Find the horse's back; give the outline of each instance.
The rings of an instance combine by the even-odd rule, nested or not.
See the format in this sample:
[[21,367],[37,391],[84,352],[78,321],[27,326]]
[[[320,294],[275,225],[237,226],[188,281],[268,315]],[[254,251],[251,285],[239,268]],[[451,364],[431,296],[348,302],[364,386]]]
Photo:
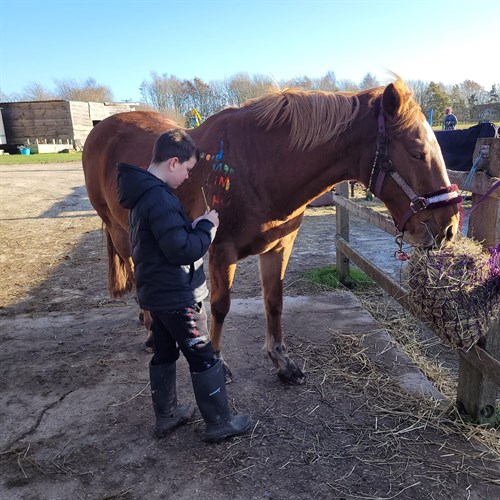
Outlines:
[[121,162],[126,162],[146,168],[150,162],[153,145],[158,135],[170,128],[179,126],[161,114],[152,112],[135,111],[115,114],[103,120],[94,127],[87,138],[83,149],[82,163],[89,200],[99,215],[107,225],[118,221],[122,225],[126,224],[126,211],[120,207],[117,199],[116,188],[116,165]]
[[90,178],[94,178],[105,172],[103,165],[111,165],[114,171],[116,163],[121,161],[144,166],[150,163],[152,146],[157,136],[167,129],[177,127],[177,123],[156,112],[133,111],[111,115],[96,125],[86,139],[82,157],[84,173]]

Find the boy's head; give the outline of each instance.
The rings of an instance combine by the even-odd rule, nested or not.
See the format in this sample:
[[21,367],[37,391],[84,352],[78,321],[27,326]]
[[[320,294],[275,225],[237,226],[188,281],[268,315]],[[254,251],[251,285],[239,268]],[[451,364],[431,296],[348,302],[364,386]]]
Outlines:
[[161,163],[176,156],[181,163],[191,159],[194,155],[198,161],[199,157],[199,151],[193,139],[182,129],[170,129],[160,135],[155,142],[153,149],[153,163]]
[[153,157],[148,170],[174,189],[178,187],[188,176],[189,172],[194,166],[199,158],[199,151],[193,139],[182,129],[170,129],[160,135],[155,142],[153,149]]

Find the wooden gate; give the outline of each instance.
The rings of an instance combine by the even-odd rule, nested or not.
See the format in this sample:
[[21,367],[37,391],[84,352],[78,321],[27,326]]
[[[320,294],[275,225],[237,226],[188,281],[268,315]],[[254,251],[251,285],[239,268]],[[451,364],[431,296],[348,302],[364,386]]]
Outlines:
[[[467,352],[459,351],[459,375],[457,395],[457,404],[472,418],[479,423],[495,424],[496,420],[496,397],[500,381],[500,318],[497,317],[485,338],[481,339],[474,347]],[[349,243],[349,213],[356,216],[394,236],[398,234],[391,219],[369,208],[360,206],[349,200],[349,191],[348,182],[336,186],[335,203],[337,207],[336,214],[336,265],[341,277],[346,277],[349,272],[349,262],[353,263],[368,275],[407,310],[415,314],[409,306],[407,291],[383,271],[353,248]],[[467,236],[482,242],[484,248],[495,246],[500,243],[500,188],[488,195],[470,215]],[[500,138],[478,139],[474,156],[482,155],[482,170],[475,173],[467,189],[472,192],[472,205],[476,203],[500,177]],[[450,180],[462,189],[469,172],[457,172],[448,170]]]

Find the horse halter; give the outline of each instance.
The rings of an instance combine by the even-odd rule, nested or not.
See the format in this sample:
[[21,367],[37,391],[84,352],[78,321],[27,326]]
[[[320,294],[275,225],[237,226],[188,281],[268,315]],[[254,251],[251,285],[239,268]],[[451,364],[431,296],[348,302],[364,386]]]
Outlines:
[[[398,230],[403,232],[406,224],[413,215],[423,210],[436,208],[448,205],[460,203],[462,199],[458,194],[458,187],[456,183],[423,196],[418,196],[397,171],[393,169],[392,163],[388,156],[388,138],[386,133],[384,116],[381,110],[378,116],[378,125],[377,148],[367,187],[380,199],[381,191],[386,175],[390,176],[410,199],[409,208],[398,223],[394,222]],[[374,189],[372,189],[373,177],[378,166],[378,172],[375,183]]]

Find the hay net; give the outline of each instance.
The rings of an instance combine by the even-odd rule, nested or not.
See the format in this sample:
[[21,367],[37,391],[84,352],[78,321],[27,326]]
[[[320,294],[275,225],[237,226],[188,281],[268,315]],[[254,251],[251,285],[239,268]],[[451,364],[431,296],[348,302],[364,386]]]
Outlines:
[[410,257],[408,285],[410,303],[419,317],[426,322],[447,345],[467,351],[485,336],[500,310],[500,245],[485,252],[479,243],[463,236],[459,236],[453,245],[430,251],[415,249]]

